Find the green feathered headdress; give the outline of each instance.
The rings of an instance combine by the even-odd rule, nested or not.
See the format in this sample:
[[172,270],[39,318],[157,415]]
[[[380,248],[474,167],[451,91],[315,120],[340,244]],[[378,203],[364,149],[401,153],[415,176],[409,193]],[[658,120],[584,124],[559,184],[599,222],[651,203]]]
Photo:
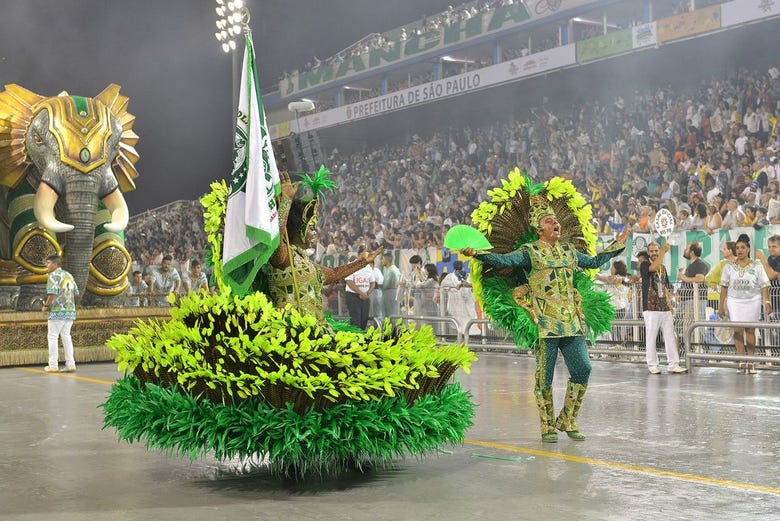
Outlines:
[[324,198],[326,191],[331,193],[338,188],[338,184],[330,178],[331,171],[323,165],[321,165],[318,171],[310,175],[308,174],[301,174],[301,183],[310,188],[313,198]]

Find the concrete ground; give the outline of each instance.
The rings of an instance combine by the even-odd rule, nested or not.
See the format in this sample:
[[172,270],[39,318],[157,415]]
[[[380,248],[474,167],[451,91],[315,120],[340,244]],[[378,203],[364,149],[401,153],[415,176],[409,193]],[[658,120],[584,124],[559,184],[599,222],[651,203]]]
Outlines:
[[[400,460],[394,468],[345,475],[334,479],[299,483],[272,478],[263,467],[204,459],[193,462],[145,450],[144,446],[119,443],[113,430],[102,430],[101,404],[118,374],[113,363],[80,364],[77,374],[46,374],[38,367],[0,368],[0,520],[377,520],[525,520],[558,519],[597,520],[701,519],[712,520],[780,520],[780,373],[764,371],[755,376],[738,374],[734,368],[704,367],[689,375],[649,375],[643,365],[596,361],[579,423],[588,440],[576,443],[563,436],[557,444],[540,444],[537,413],[531,395],[533,359],[521,356],[482,352],[470,375],[457,375],[478,405],[475,423],[462,446],[447,447],[424,460]],[[556,411],[562,401],[566,370],[559,360],[555,385]]]

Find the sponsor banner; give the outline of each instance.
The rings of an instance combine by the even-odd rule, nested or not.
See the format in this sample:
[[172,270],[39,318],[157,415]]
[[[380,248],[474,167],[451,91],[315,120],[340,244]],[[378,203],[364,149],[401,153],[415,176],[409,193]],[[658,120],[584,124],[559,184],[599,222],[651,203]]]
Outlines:
[[283,121],[278,124],[270,126],[269,129],[269,133],[273,140],[283,138],[289,136],[291,132],[290,125],[289,121]]
[[628,29],[621,30],[580,41],[576,43],[576,57],[578,64],[612,55],[630,51],[633,47],[632,31]]
[[572,65],[576,63],[576,49],[574,44],[570,44],[470,72],[423,84],[360,102],[301,117],[289,122],[292,132],[302,132],[336,125],[370,117],[377,116],[450,97],[476,91],[488,87]]
[[780,15],[780,0],[735,0],[721,5],[722,27],[728,27],[778,15]]
[[715,30],[720,28],[720,5],[709,7],[663,19],[657,21],[657,38],[658,42],[666,42],[688,37]]
[[645,24],[638,26],[632,28],[632,45],[634,49],[656,45],[657,43],[657,26],[655,21],[651,23]]

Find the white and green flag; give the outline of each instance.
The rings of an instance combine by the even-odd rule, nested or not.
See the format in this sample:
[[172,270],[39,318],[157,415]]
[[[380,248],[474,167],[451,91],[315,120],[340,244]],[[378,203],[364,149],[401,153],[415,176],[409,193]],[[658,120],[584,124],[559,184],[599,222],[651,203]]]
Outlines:
[[230,192],[226,209],[223,254],[223,277],[226,283],[240,295],[246,294],[261,267],[267,262],[279,243],[279,218],[275,196],[280,192],[280,181],[269,134],[267,130],[260,90],[251,35],[247,33],[243,64],[233,152],[233,169],[230,181]]

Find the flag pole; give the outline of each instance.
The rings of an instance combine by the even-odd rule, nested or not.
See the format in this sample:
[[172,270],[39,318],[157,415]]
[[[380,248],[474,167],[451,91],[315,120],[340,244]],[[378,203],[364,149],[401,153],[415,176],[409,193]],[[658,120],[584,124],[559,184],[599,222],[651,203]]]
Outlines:
[[[235,48],[232,53],[232,107],[231,132],[235,123],[235,119],[238,113],[239,93],[239,85],[241,72],[239,58],[239,54]],[[251,18],[250,10],[245,6],[241,10],[241,19],[240,23],[242,28],[242,35],[251,35],[251,30],[249,26],[249,22]],[[246,44],[246,38],[244,38],[244,47]]]

